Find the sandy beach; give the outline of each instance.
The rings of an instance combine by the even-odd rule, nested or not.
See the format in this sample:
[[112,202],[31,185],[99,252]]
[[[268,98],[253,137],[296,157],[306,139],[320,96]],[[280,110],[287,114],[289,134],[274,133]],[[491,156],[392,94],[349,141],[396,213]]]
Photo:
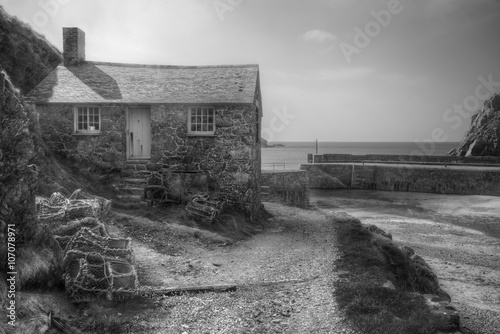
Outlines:
[[480,333],[491,334],[500,332],[500,198],[488,196],[466,196],[397,192],[343,190],[339,191],[311,190],[311,203],[323,209],[342,210],[358,218],[365,224],[375,224],[393,235],[394,241],[411,247],[429,263],[437,275],[443,289],[449,293],[452,299],[452,305],[458,309],[461,315],[462,332],[467,333]]

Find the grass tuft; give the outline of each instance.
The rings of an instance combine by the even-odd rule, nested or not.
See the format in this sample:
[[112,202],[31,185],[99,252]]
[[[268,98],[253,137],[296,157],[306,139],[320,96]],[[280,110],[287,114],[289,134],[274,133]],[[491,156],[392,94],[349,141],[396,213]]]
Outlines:
[[[359,220],[342,213],[335,213],[332,218],[337,230],[337,243],[340,247],[340,257],[336,263],[336,270],[343,272],[342,279],[335,281],[335,297],[339,305],[354,328],[365,334],[383,334],[387,333],[396,334],[435,334],[439,325],[432,315],[423,297],[414,291],[422,290],[433,290],[434,286],[418,280],[416,271],[403,251],[388,239],[371,233],[363,226]],[[392,282],[397,289],[386,288],[382,285],[388,281]]]
[[18,276],[17,283],[19,284],[19,288],[52,288],[60,286],[62,283],[62,272],[58,265],[59,260],[59,255],[48,249],[29,248],[25,247],[17,250],[17,268]]

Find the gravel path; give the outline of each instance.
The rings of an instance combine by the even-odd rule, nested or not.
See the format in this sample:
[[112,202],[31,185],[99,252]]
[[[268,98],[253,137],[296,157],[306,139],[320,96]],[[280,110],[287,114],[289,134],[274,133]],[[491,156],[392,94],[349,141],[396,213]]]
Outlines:
[[335,273],[334,264],[337,254],[334,244],[335,237],[332,223],[319,211],[307,211],[266,202],[266,209],[275,216],[265,230],[246,241],[230,246],[208,249],[200,247],[189,247],[189,252],[177,257],[158,253],[141,243],[134,242],[139,278],[142,284],[161,286],[174,286],[224,284],[239,284],[235,292],[192,294],[157,298],[155,302],[157,306],[149,309],[148,321],[139,320],[133,324],[131,331],[145,333],[357,333],[350,329],[339,311],[333,296],[333,281],[339,278]]
[[465,196],[373,191],[351,191],[327,192],[313,190],[312,195],[312,202],[323,208],[338,208],[358,218],[364,223],[377,225],[393,235],[394,241],[411,247],[424,258],[438,276],[442,288],[450,294],[453,306],[459,311],[461,317],[462,333],[467,334],[500,334],[500,198],[487,196]]

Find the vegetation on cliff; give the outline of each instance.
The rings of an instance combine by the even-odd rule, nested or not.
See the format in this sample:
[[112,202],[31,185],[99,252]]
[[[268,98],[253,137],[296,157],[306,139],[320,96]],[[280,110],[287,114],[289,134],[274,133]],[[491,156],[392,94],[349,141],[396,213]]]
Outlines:
[[[35,138],[30,130],[32,123],[30,117],[31,115],[22,102],[21,98],[0,65],[0,130],[0,231],[3,237],[7,232],[7,226],[15,229],[15,255],[15,267],[18,274],[18,278],[16,283],[18,287],[33,286],[50,286],[60,279],[55,277],[51,268],[56,260],[56,245],[47,228],[37,221],[35,211],[35,193],[37,186],[38,169],[33,163],[36,154],[34,142]],[[1,245],[0,254],[0,277],[7,271],[6,245]],[[5,279],[0,279],[0,292],[5,289]],[[2,244],[6,240],[2,237]],[[2,298],[7,294],[3,293]]]
[[[36,118],[33,110],[24,103],[23,94],[29,91],[53,69],[61,60],[61,54],[41,36],[32,30],[29,26],[10,16],[0,6],[0,235],[0,305],[3,309],[2,316],[6,318],[7,289],[5,273],[12,270],[7,270],[7,240],[15,246],[15,260],[13,264],[16,272],[16,291],[30,287],[53,287],[61,283],[61,278],[55,269],[58,259],[56,242],[46,225],[39,222],[35,212],[35,195],[38,185],[38,177],[44,173],[40,167],[55,164],[48,158],[45,163],[40,163],[47,152],[37,130]],[[20,318],[25,309],[19,303],[17,309]],[[53,174],[61,174],[60,169]],[[5,237],[11,232],[10,239]],[[19,293],[15,296],[18,302]],[[0,327],[0,333],[4,328]]]
[[476,114],[471,117],[471,126],[458,148],[454,149],[449,152],[449,155],[456,156],[500,156],[500,94],[494,94],[489,100],[485,101],[483,108]]
[[27,93],[33,88],[54,68],[62,61],[62,54],[42,36],[33,30],[26,24],[6,13],[4,9],[0,6],[0,63],[8,74],[14,86],[20,89],[23,94]]

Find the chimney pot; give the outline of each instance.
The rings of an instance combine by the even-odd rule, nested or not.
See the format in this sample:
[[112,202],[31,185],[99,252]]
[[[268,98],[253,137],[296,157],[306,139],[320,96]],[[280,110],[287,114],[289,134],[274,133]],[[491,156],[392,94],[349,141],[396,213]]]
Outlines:
[[64,66],[72,66],[79,65],[85,61],[85,33],[78,28],[74,27],[63,27],[63,50]]

